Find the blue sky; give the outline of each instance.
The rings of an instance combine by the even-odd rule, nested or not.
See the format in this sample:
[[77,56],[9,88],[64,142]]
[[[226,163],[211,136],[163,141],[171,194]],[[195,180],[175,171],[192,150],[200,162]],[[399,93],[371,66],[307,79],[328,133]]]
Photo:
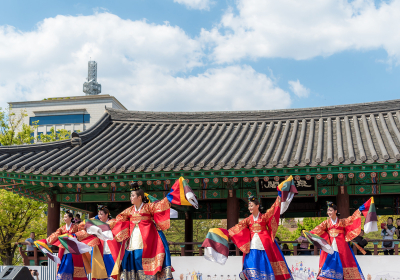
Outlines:
[[201,0],[147,0],[113,1],[91,1],[0,1],[0,107],[11,101],[36,100],[48,97],[82,95],[82,85],[87,75],[87,61],[91,57],[98,62],[98,80],[102,85],[102,93],[114,95],[129,109],[163,111],[255,110],[323,106],[397,99],[400,85],[399,59],[400,55],[400,1],[355,0],[350,2],[339,0],[314,1],[230,0],[223,1]]

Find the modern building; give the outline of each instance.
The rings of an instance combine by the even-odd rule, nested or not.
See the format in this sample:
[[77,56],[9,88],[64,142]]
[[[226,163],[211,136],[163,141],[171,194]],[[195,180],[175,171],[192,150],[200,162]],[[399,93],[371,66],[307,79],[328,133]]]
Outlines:
[[78,131],[82,132],[88,129],[100,119],[104,115],[106,108],[111,108],[125,110],[127,109],[114,97],[106,94],[107,95],[92,95],[68,97],[47,98],[47,99],[36,101],[8,102],[14,112],[19,115],[22,110],[26,112],[27,116],[24,121],[26,124],[38,121],[38,127],[35,132],[35,137],[41,134],[49,133],[50,129],[54,127],[56,131],[60,129],[65,129],[71,131]]
[[83,91],[87,96],[58,97],[52,98],[45,98],[44,100],[34,101],[9,102],[13,112],[18,116],[23,110],[27,115],[22,122],[26,124],[32,124],[38,121],[38,127],[34,134],[35,138],[42,134],[49,134],[51,128],[55,128],[55,132],[60,129],[65,129],[72,132],[77,131],[83,132],[89,128],[99,120],[103,115],[106,108],[111,108],[125,110],[127,109],[114,97],[109,95],[99,95],[101,92],[101,86],[97,81],[97,63],[94,61],[88,61],[88,76],[87,81],[83,85]]

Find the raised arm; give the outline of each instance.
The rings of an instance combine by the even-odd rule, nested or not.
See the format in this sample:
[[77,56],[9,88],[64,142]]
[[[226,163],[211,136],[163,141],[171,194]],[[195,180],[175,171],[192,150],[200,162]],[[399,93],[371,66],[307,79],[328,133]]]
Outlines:
[[165,198],[160,201],[155,202],[151,203],[148,204],[150,214],[151,214],[157,227],[161,230],[165,230],[169,228],[170,226],[170,213],[169,209],[171,208],[171,204],[168,199],[169,198]]
[[57,231],[53,233],[48,237],[46,239],[47,244],[52,244],[57,241],[59,236],[63,234],[62,232],[62,228],[60,228],[56,230]]
[[[360,211],[360,210],[357,209],[352,215],[347,218],[343,219],[343,226],[347,227],[347,226],[351,225],[356,222],[358,222],[358,219],[360,219],[362,214]],[[361,219],[360,221],[360,231],[361,229]]]
[[279,224],[280,212],[281,198],[279,195],[276,199],[276,200],[272,206],[268,209],[264,215],[262,215],[262,219],[266,222],[271,232],[271,236],[272,240],[275,238],[278,228]]
[[361,217],[362,213],[358,208],[353,214],[353,215],[347,218],[341,220],[342,225],[345,227],[345,233],[346,231],[345,238],[346,242],[348,242],[352,240],[356,237],[361,233]]

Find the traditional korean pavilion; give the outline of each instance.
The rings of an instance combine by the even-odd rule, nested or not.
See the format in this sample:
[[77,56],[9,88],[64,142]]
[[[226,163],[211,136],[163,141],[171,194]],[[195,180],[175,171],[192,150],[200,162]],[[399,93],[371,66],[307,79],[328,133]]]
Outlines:
[[398,175],[400,155],[400,100],[315,108],[262,111],[209,112],[150,112],[107,109],[101,120],[89,130],[76,134],[69,140],[40,144],[0,147],[0,169],[1,187],[27,197],[48,203],[48,232],[52,232],[59,226],[60,206],[94,214],[98,204],[107,204],[114,215],[130,206],[129,195],[129,181],[139,181],[149,194],[161,199],[167,194],[174,181],[181,176],[186,178],[199,199],[200,206],[198,210],[187,207],[176,208],[181,219],[186,219],[189,228],[193,219],[228,219],[228,226],[234,225],[239,218],[248,215],[246,199],[251,193],[261,198],[266,208],[276,199],[276,185],[290,175],[294,176],[299,194],[283,217],[312,217],[325,215],[327,200],[336,202],[344,218],[374,194],[378,214],[399,214],[400,190],[400,179]]

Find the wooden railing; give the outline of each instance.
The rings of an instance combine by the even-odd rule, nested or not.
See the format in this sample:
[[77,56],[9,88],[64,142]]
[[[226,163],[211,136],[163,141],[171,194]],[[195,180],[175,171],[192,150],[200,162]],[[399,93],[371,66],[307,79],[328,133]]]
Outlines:
[[[204,256],[204,250],[201,246],[203,242],[168,242],[171,251],[171,255],[176,256]],[[284,249],[282,250],[285,255],[291,255],[296,256],[304,252],[309,252],[313,255],[319,255],[320,251],[314,245],[314,249],[302,249],[298,247],[300,243],[296,241],[278,241],[279,244],[292,244],[294,249]],[[22,250],[22,247],[19,247],[19,253],[23,259],[24,265],[32,265],[30,260],[33,260],[34,265],[39,265],[40,261],[47,261],[47,257],[43,256],[39,256],[39,251],[35,246],[34,251],[34,257],[28,257],[25,251]],[[369,244],[363,249],[374,251],[370,253],[375,256],[383,252],[385,248],[384,248],[378,244],[384,241],[390,241],[388,240],[375,239],[377,240],[369,240]],[[229,254],[234,256],[238,256],[242,255],[241,251],[232,243],[234,242],[229,242],[229,248],[235,248],[229,250]],[[399,255],[399,247],[400,239],[392,240],[394,244],[394,255]],[[357,255],[357,248],[354,243],[352,248],[355,255]],[[186,247],[190,247],[191,244],[192,249],[186,249]],[[373,247],[368,245],[372,243]],[[180,249],[176,250],[177,246]],[[57,250],[57,247],[53,248]]]
[[[24,265],[26,266],[33,265],[37,266],[40,265],[40,261],[48,261],[48,259],[47,257],[42,255],[40,251],[35,247],[34,248],[34,256],[27,256],[26,251],[21,250],[24,248],[20,247],[19,248],[19,252],[23,260]],[[33,261],[33,264],[30,262]]]

